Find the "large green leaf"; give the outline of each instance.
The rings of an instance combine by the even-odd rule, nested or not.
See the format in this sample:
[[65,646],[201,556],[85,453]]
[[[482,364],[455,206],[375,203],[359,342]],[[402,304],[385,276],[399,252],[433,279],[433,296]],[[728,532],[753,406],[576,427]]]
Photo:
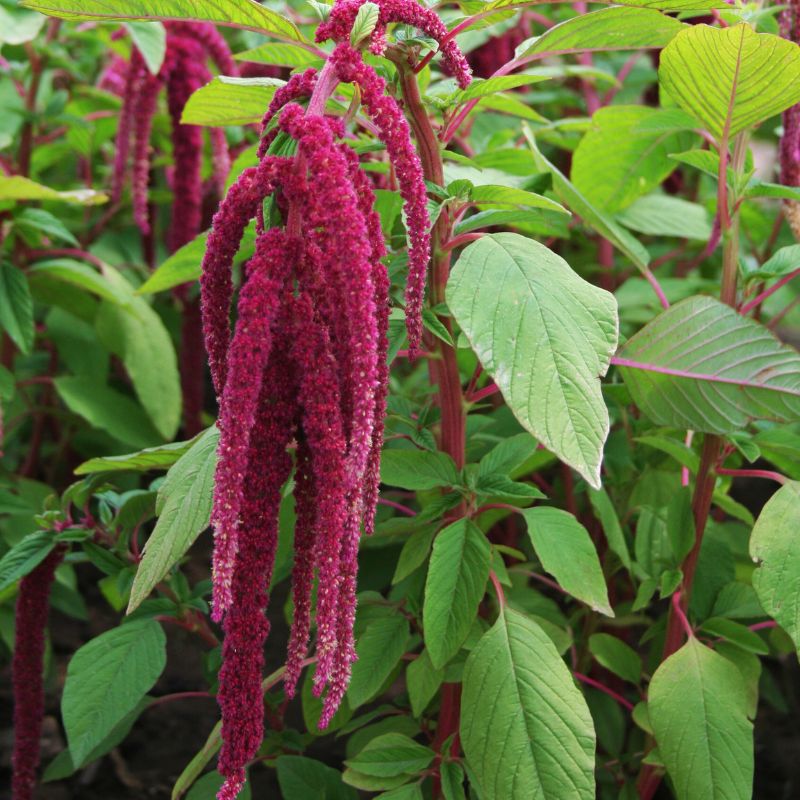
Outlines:
[[682,108],[695,116],[716,138],[730,137],[771,117],[800,101],[800,46],[773,34],[758,34],[746,23],[720,29],[701,24],[689,27],[680,32],[660,54],[659,82]]
[[582,280],[563,259],[538,242],[513,233],[487,235],[465,248],[451,274],[447,288],[447,303],[487,372],[491,375],[517,418],[542,444],[580,472],[592,486],[599,486],[602,451],[609,425],[608,413],[602,398],[599,377],[605,374],[617,342],[618,329],[615,299],[610,294]]
[[590,712],[568,669],[545,632],[534,621],[506,607],[493,627],[479,641],[466,662],[463,679],[462,712],[460,731],[468,767],[479,785],[482,800],[508,800],[513,797],[531,800],[593,800],[595,796],[594,768],[595,736]]
[[576,187],[592,203],[613,214],[628,206],[637,198],[656,188],[678,165],[668,155],[690,148],[693,135],[674,131],[640,131],[636,128],[641,122],[659,113],[657,109],[632,105],[621,105],[602,108],[592,116],[592,127],[583,137],[573,155],[571,178]]
[[379,691],[398,663],[405,650],[409,634],[408,621],[400,613],[388,616],[380,617],[369,623],[364,631],[358,638],[356,648],[358,659],[353,666],[351,683],[346,696],[351,708],[355,708],[371,699]]
[[445,453],[406,449],[385,449],[382,454],[381,463],[381,481],[390,485],[412,490],[424,490],[454,485],[458,483],[458,473],[451,457]]
[[343,783],[340,772],[315,759],[292,755],[282,755],[276,760],[277,775],[283,800],[308,800],[312,797],[316,800],[356,800],[357,795],[353,788]]
[[800,482],[791,482],[786,484],[773,495],[764,507],[752,531],[750,542],[750,556],[760,564],[753,575],[752,582],[759,600],[766,611],[789,633],[800,653],[800,550],[798,546],[797,535],[800,524]]
[[22,353],[29,353],[33,345],[34,335],[33,302],[25,273],[8,263],[0,261],[0,328],[6,332]]
[[161,319],[144,298],[135,295],[131,286],[119,273],[109,267],[105,269],[105,278],[125,299],[124,303],[102,302],[94,323],[101,342],[112,352],[121,358],[141,404],[163,438],[168,440],[174,437],[180,423],[182,399],[176,353],[169,334]]
[[457,652],[464,641],[476,616],[489,574],[491,550],[487,537],[474,523],[467,519],[461,519],[441,531],[434,540],[433,549],[426,581],[423,614],[425,641],[432,664],[436,668],[441,668]]
[[160,625],[152,619],[120,626],[102,634],[81,647],[70,660],[62,700],[62,714],[74,766],[79,767],[98,745],[126,715],[134,709],[161,674],[166,661],[166,638]]
[[598,50],[604,51],[653,48],[663,48],[686,26],[676,19],[651,9],[619,6],[603,9],[574,17],[554,26],[528,44],[524,42],[518,51],[518,57],[529,57],[539,54],[555,55]]
[[195,20],[212,22],[253,31],[278,38],[300,41],[305,39],[287,15],[278,13],[253,0],[158,0],[157,4],[149,0],[23,0],[22,5],[52,16],[70,20]]
[[609,603],[606,585],[596,549],[587,531],[573,515],[563,510],[551,507],[541,506],[520,511],[525,518],[530,539],[535,551],[545,570],[553,575],[564,590],[574,597],[586,603],[595,610],[613,618],[614,614]]
[[741,429],[752,419],[771,419],[785,421],[800,419],[800,353],[780,343],[770,331],[755,321],[743,317],[730,307],[711,297],[695,296],[673,305],[635,335],[622,347],[614,363],[618,365],[637,405],[657,424],[709,433],[723,434]]
[[629,229],[647,235],[685,238],[706,242],[712,237],[712,223],[708,211],[701,205],[674,196],[654,193],[638,199],[616,216],[617,221]]
[[417,743],[407,735],[393,732],[384,734],[373,739],[355,756],[344,762],[347,767],[361,774],[377,777],[392,777],[401,775],[418,773],[427,768],[435,757],[434,751],[424,745]]
[[192,94],[183,109],[181,123],[208,126],[244,125],[261,121],[277,88],[283,85],[284,81],[274,78],[259,77],[245,78],[218,76]]
[[644,273],[648,273],[649,254],[642,244],[611,217],[592,204],[557,168],[539,150],[532,132],[527,126],[523,124],[523,129],[532,151],[535,165],[538,171],[549,173],[552,177],[554,190],[565,205],[582,219],[582,221],[610,242]]
[[128,613],[135,609],[183,556],[200,533],[209,526],[211,512],[218,432],[215,426],[203,433],[188,451],[169,470],[159,491],[156,508],[158,521],[145,546],[142,560],[139,564],[130,594]]
[[657,668],[650,685],[648,696],[648,712],[660,755],[673,783],[678,800],[748,800],[751,796],[753,772],[752,726],[747,717],[747,691],[739,669],[730,661],[693,638]]

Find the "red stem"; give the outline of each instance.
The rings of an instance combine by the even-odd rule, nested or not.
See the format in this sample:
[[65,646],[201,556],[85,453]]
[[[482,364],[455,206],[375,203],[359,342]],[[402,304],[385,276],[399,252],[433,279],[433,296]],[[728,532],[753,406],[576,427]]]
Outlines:
[[575,671],[573,675],[576,679],[583,683],[599,690],[603,692],[615,700],[629,711],[633,711],[634,705],[624,697],[600,682],[579,672]]
[[752,300],[743,305],[740,309],[740,313],[744,315],[748,313],[755,308],[759,306],[769,297],[800,274],[800,268],[798,268],[782,278],[773,285],[759,294]]
[[739,477],[761,478],[775,481],[782,484],[788,483],[788,479],[783,475],[775,471],[756,469],[731,469],[720,467],[715,471],[720,475]]

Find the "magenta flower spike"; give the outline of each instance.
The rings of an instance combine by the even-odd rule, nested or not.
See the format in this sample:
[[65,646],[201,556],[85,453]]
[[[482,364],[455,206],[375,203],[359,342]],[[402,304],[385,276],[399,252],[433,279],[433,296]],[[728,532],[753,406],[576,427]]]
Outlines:
[[14,698],[14,745],[12,757],[12,800],[32,800],[36,783],[36,774],[40,759],[40,743],[44,706],[43,678],[45,639],[49,607],[49,597],[56,569],[64,557],[64,546],[57,546],[35,569],[21,580],[16,606],[15,640],[12,667],[12,675]]

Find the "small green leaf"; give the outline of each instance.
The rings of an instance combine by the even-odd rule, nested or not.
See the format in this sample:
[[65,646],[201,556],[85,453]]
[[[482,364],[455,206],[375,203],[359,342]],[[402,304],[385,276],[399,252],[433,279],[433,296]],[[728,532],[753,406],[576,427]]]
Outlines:
[[353,47],[357,47],[361,42],[370,37],[378,22],[380,11],[379,6],[371,2],[364,2],[359,8],[353,22],[350,34],[350,43]]
[[752,725],[747,717],[747,692],[740,671],[729,661],[692,638],[678,651],[661,664],[653,676],[648,692],[648,711],[660,755],[672,781],[678,800],[748,800],[752,793],[753,767],[753,740]]
[[436,694],[444,679],[444,670],[435,668],[432,663],[427,649],[424,649],[417,658],[410,662],[406,671],[406,681],[412,712],[415,717],[420,717],[427,706]]
[[708,212],[702,205],[690,202],[674,196],[658,194],[651,194],[639,198],[617,215],[616,220],[629,229],[644,235],[684,238],[705,242],[712,236],[712,223]]
[[62,700],[62,714],[72,759],[77,768],[81,766],[94,749],[137,704],[152,687],[162,672],[166,661],[166,638],[160,625],[151,619],[119,626],[102,634],[81,647],[70,660]]
[[466,796],[463,789],[464,772],[460,765],[455,762],[443,762],[440,766],[440,775],[442,790],[444,796],[444,800],[466,800]]
[[765,655],[769,654],[769,648],[762,638],[755,631],[751,631],[747,626],[728,619],[718,617],[709,619],[704,621],[701,629],[704,633],[721,638],[736,645],[746,651],[760,655]]
[[270,42],[234,55],[235,60],[292,68],[305,68],[318,65],[321,61],[320,57],[311,51],[301,46],[295,44],[278,42]]
[[378,777],[391,777],[408,774],[416,774],[427,768],[435,757],[434,751],[405,735],[398,733],[387,733],[372,740],[354,757],[344,762],[346,766],[362,774]]
[[779,249],[765,262],[758,269],[748,273],[746,277],[748,281],[759,281],[782,277],[791,273],[800,268],[800,245],[790,245]]
[[[194,784],[189,792],[186,796],[186,800],[215,800],[224,782],[223,776],[216,772],[211,772],[204,775]],[[238,796],[238,800],[250,800],[251,796],[250,782],[246,782]]]
[[81,189],[69,191],[58,191],[22,176],[8,176],[0,175],[0,201],[7,200],[23,201],[30,200],[54,201],[82,205],[93,205],[105,203],[108,199],[105,194],[88,189]]
[[629,570],[631,569],[631,561],[628,546],[617,514],[611,499],[605,489],[596,490],[590,488],[588,494],[591,505],[602,526],[610,548],[620,559],[625,567]]
[[171,443],[141,450],[137,452],[118,456],[100,457],[91,459],[79,465],[73,472],[77,475],[81,475],[99,472],[134,471],[146,471],[154,469],[168,469],[180,459],[196,442],[198,437],[188,441]]
[[772,34],[758,34],[746,23],[723,28],[699,25],[684,28],[660,54],[659,82],[679,106],[696,117],[718,141],[725,137],[729,140],[738,133],[771,117],[800,101],[800,48],[792,42]]
[[8,263],[0,261],[0,326],[24,354],[29,353],[33,345],[34,335],[33,302],[25,273]]
[[139,564],[131,591],[127,614],[133,611],[184,555],[200,533],[208,527],[210,521],[218,432],[216,427],[211,427],[195,440],[193,445],[169,470],[159,490],[156,510],[159,516],[158,521],[145,546],[142,560]]
[[124,27],[128,30],[135,45],[140,52],[150,73],[156,76],[161,69],[166,53],[166,31],[164,25],[159,22],[134,21],[126,23]]
[[46,558],[56,545],[55,535],[49,531],[36,531],[24,537],[0,558],[0,592],[4,591],[18,580],[29,574]]
[[353,666],[351,684],[346,696],[351,708],[356,708],[371,699],[381,688],[405,652],[409,634],[408,623],[404,616],[397,614],[373,620],[358,639],[356,647],[358,659]]
[[596,550],[587,531],[572,514],[557,508],[543,506],[521,511],[526,521],[530,538],[535,551],[545,570],[554,576],[563,589],[595,610],[613,618],[614,613],[610,606],[604,577]]
[[590,635],[588,648],[599,664],[625,680],[637,685],[641,679],[642,663],[640,656],[629,646],[618,637],[602,633]]
[[384,449],[381,461],[381,481],[387,484],[415,491],[457,485],[459,479],[455,464],[450,456],[445,453],[406,449]]
[[568,669],[549,638],[540,627],[519,612],[505,608],[493,626],[479,641],[467,660],[464,671],[460,733],[470,774],[476,779],[482,800],[508,800],[512,798],[529,798],[533,800],[595,800],[595,735],[590,712]]
[[19,45],[34,40],[39,33],[45,21],[44,17],[36,12],[20,8],[13,2],[4,2],[0,7],[0,44]]
[[492,376],[519,422],[548,448],[582,474],[592,486],[599,486],[602,448],[609,429],[608,412],[602,398],[599,377],[605,374],[618,337],[616,302],[610,294],[582,280],[563,259],[538,242],[513,233],[486,235],[463,250],[447,284],[447,303],[487,372]]
[[797,545],[798,520],[800,520],[800,482],[789,482],[783,486],[771,497],[762,510],[753,529],[750,540],[750,555],[759,564],[752,577],[753,586],[764,609],[791,637],[800,653],[800,549]]
[[407,577],[424,563],[430,551],[436,530],[433,526],[427,525],[413,532],[404,544],[399,556],[392,581],[394,585]]
[[44,209],[26,207],[14,217],[14,225],[17,230],[29,236],[33,232],[39,232],[53,239],[61,240],[75,247],[80,247],[79,242],[59,218]]
[[467,636],[477,613],[479,603],[484,594],[489,571],[491,548],[485,535],[475,524],[466,519],[461,519],[441,531],[435,539],[426,582],[423,615],[425,641],[432,664],[437,668],[443,667],[451,657],[457,653]]

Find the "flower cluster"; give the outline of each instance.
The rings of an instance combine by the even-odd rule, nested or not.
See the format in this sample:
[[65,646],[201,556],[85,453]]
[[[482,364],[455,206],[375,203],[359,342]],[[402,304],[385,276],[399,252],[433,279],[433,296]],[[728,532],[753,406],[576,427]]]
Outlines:
[[[319,727],[326,728],[343,699],[356,655],[353,638],[358,546],[362,530],[372,532],[379,485],[379,468],[388,378],[389,278],[382,262],[386,249],[371,184],[348,141],[342,120],[324,115],[325,103],[339,81],[357,85],[364,110],[385,147],[404,201],[409,244],[409,269],[406,314],[411,349],[419,347],[424,286],[430,253],[430,229],[422,167],[411,141],[411,129],[384,82],[340,33],[360,4],[341,0],[320,36],[332,36],[338,42],[321,73],[312,69],[292,77],[275,95],[265,116],[258,165],[245,170],[231,188],[213,220],[201,276],[204,333],[214,385],[219,399],[219,442],[212,521],[215,530],[213,618],[224,623],[225,637],[219,694],[223,723],[219,770],[226,778],[219,800],[234,799],[243,785],[245,764],[256,755],[263,733],[262,671],[269,583],[277,544],[278,513],[284,487],[294,471],[295,526],[292,588],[294,611],[284,682],[287,695],[293,697],[307,656],[311,628],[312,588],[316,576],[316,664],[312,691],[324,698]],[[234,290],[230,267],[251,219],[259,219],[255,252],[244,273],[233,337],[228,323]],[[444,26],[414,2],[383,2],[378,41],[391,21],[411,22],[444,38]],[[464,58],[449,46],[442,52],[456,64]]]
[[[213,25],[205,23],[169,22],[167,26],[167,43],[164,61],[158,73],[154,75],[148,69],[140,52],[134,46],[129,63],[116,59],[103,76],[102,85],[110,89],[121,90],[123,100],[117,136],[112,195],[113,201],[119,201],[128,173],[128,165],[132,160],[131,175],[134,216],[143,233],[151,231],[147,198],[150,167],[150,137],[159,94],[165,86],[172,127],[174,166],[172,173],[172,187],[175,198],[169,235],[169,246],[172,251],[192,240],[201,229],[202,184],[201,179],[202,131],[200,127],[180,123],[183,110],[190,95],[213,77],[206,63],[210,59],[224,75],[237,75],[237,69],[226,42]],[[230,165],[227,143],[222,129],[214,128],[211,133],[215,184],[222,191]]]
[[[800,187],[800,103],[787,109],[783,114],[783,133],[780,144],[781,181],[785,186]],[[800,44],[800,3],[794,0],[782,12],[780,18],[780,29],[783,37]],[[784,200],[784,213],[796,238],[800,241],[800,204],[792,200]]]
[[14,706],[14,734],[12,794],[14,800],[32,800],[36,783],[36,772],[40,758],[40,743],[44,704],[43,672],[44,667],[45,634],[49,608],[49,597],[56,569],[64,557],[64,546],[57,546],[36,568],[21,580],[16,606],[15,640],[12,666]]

